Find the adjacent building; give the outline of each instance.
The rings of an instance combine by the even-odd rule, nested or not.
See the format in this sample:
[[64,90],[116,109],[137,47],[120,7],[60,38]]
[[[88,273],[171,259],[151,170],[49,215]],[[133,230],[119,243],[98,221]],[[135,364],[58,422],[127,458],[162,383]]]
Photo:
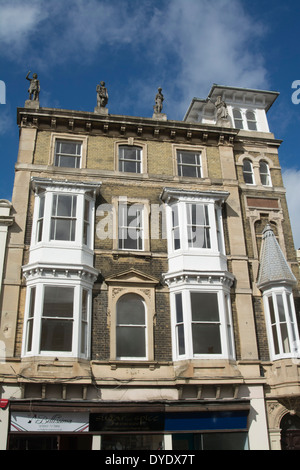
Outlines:
[[182,122],[170,120],[162,112],[162,95],[159,89],[152,118],[112,115],[108,110],[105,83],[97,86],[98,100],[93,112],[42,108],[36,96],[17,111],[20,138],[8,238],[4,245],[0,343],[3,351],[0,366],[0,445],[2,449],[85,449],[120,450],[274,449],[298,448],[299,422],[299,269],[292,236],[278,153],[281,142],[270,132],[267,113],[279,94],[274,92],[213,85],[206,100],[194,98]]

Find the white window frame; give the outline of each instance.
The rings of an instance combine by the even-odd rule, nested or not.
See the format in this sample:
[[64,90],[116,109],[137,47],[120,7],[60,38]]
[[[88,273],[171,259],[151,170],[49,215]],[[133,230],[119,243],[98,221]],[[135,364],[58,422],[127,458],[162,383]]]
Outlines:
[[[118,147],[118,160],[119,162],[118,171],[122,173],[126,173],[141,174],[143,169],[143,149],[141,146],[134,144],[135,145],[130,145],[123,143],[125,144],[120,144]],[[131,159],[127,158],[123,155],[124,156],[121,155],[122,151],[127,148],[128,149],[135,150],[136,154],[136,158],[135,159]],[[126,163],[134,163],[135,165],[135,171],[131,171],[125,170],[126,167]]]
[[[250,131],[257,131],[257,122],[256,113],[253,111],[255,110],[247,109],[245,113],[245,115],[247,123],[247,129]],[[252,118],[249,118],[249,114],[253,115],[254,116],[253,120]],[[250,127],[254,127],[253,129]]]
[[[271,177],[269,164],[266,161],[262,160],[260,161],[259,162],[259,171],[261,183],[262,185],[267,187],[271,187],[272,185]],[[266,168],[266,171],[262,171],[261,166],[261,164],[264,164]],[[267,183],[264,183],[263,181],[263,177],[265,177],[267,181]]]
[[[56,139],[55,143],[54,160],[54,166],[60,168],[72,168],[77,169],[81,168],[82,156],[82,141],[76,141],[64,139]],[[74,144],[77,153],[66,153],[62,152],[62,144]],[[74,160],[74,165],[71,166],[62,164],[62,160],[67,157],[70,161]],[[57,147],[60,146],[60,148]]]
[[[148,330],[147,319],[148,321],[147,307],[146,303],[144,299],[140,294],[133,292],[127,292],[120,297],[116,303],[116,320],[115,324],[116,330],[116,360],[142,360],[140,361],[148,360],[148,336],[147,332]],[[118,356],[117,353],[118,344],[117,331],[118,327],[123,327],[138,328],[143,329],[144,342],[145,348],[145,356]],[[118,311],[118,304],[122,298],[133,294],[140,298],[144,308],[144,323],[136,325],[137,324],[132,324],[128,323],[124,324],[119,324],[117,319]]]
[[[254,109],[247,109],[233,108],[232,111],[233,120],[234,124],[234,127],[240,130],[247,130],[251,132],[256,131],[258,130],[257,115],[257,114]],[[250,112],[253,116],[254,114],[254,119],[249,119],[249,114]],[[251,128],[251,127],[256,127],[252,129]]]
[[[25,314],[22,353],[23,357],[37,356],[74,357],[88,359],[90,358],[91,338],[91,325],[92,289],[91,285],[81,280],[66,281],[50,278],[46,280],[41,278],[29,281],[27,284],[27,292],[25,306]],[[73,302],[73,318],[69,320],[72,324],[72,346],[70,351],[42,350],[40,346],[41,342],[44,300],[45,290],[48,287],[53,287],[72,288],[74,293]],[[82,309],[82,300],[83,290],[87,291],[87,311],[85,317],[85,352],[81,351],[83,326],[82,325],[83,320]],[[33,311],[30,311],[32,289],[35,289],[35,302]],[[31,335],[32,341],[31,348],[28,349],[29,332],[31,321],[32,325]]]
[[[286,358],[297,358],[300,354],[300,346],[299,333],[293,297],[292,288],[281,286],[271,288],[263,292],[264,309],[266,313],[266,320],[268,341],[271,360],[276,360]],[[278,307],[277,296],[281,296],[283,303],[284,314],[282,317]],[[284,328],[286,331],[286,345],[284,342],[283,334]],[[270,310],[270,302],[272,302],[273,310],[274,314]],[[276,335],[277,341],[274,340],[274,332]],[[278,345],[276,348],[276,341]]]
[[[149,232],[149,226],[150,204],[149,200],[144,199],[121,197],[112,197],[113,217],[113,249],[117,251],[140,252],[149,252],[150,247]],[[120,233],[124,233],[129,227],[133,232],[136,228],[136,233],[138,232],[142,235],[140,247],[136,245],[135,247],[126,247],[122,241],[123,240],[120,236]],[[134,227],[133,223],[136,218],[127,225],[126,224],[126,217],[125,220],[121,212],[123,209],[126,205],[132,212],[131,215],[134,216],[134,210],[140,210],[139,219],[140,223],[140,227]]]
[[[255,185],[255,178],[254,174],[253,165],[252,161],[248,158],[245,158],[243,161],[243,168],[242,166],[243,173],[244,183],[250,186],[251,184],[251,186]],[[246,182],[245,179],[245,174],[250,175],[251,175],[252,182]],[[244,166],[247,161],[250,165],[251,170],[245,170]]]
[[[235,359],[235,354],[232,317],[229,292],[222,286],[216,286],[212,287],[206,286],[200,287],[196,285],[186,285],[182,284],[180,287],[172,288],[171,295],[172,338],[173,352],[173,360],[198,359]],[[192,292],[199,293],[212,293],[217,296],[219,313],[219,326],[221,350],[221,354],[194,354],[193,349],[192,317],[191,296]],[[176,295],[182,294],[183,321],[182,323],[184,330],[184,336],[185,350],[183,354],[180,354],[177,333],[178,325],[176,307]]]
[[[192,149],[188,150],[177,150],[177,173],[179,177],[186,178],[197,178],[195,179],[203,178],[202,161],[202,155],[200,151],[194,151]],[[188,154],[195,157],[194,158],[195,162],[194,163],[190,163],[182,162],[182,158],[184,154]],[[195,171],[195,175],[185,175],[183,174],[184,170],[184,166],[185,167],[193,168]]]

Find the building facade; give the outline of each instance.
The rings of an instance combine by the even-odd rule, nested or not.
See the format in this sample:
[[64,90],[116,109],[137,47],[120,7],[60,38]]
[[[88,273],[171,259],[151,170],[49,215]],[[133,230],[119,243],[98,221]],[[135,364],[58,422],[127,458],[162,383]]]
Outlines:
[[162,97],[160,88],[152,118],[112,115],[108,113],[105,85],[97,88],[99,99],[94,112],[73,111],[40,107],[38,98],[27,101],[17,114],[20,136],[11,211],[13,216],[4,248],[0,343],[2,347],[0,370],[0,445],[2,449],[127,449],[132,450],[265,449],[298,448],[299,370],[298,294],[299,268],[294,247],[278,155],[279,142],[270,131],[266,114],[278,96],[275,92],[213,86],[206,100],[194,99],[182,121],[170,121],[162,111]]

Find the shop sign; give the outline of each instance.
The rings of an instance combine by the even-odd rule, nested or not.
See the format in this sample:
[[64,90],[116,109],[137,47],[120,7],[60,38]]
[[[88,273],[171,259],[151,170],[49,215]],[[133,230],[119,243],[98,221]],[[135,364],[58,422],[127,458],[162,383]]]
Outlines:
[[11,412],[11,418],[10,431],[13,432],[89,432],[89,417],[88,413],[64,413],[54,412],[50,413],[36,412]]
[[164,418],[162,413],[153,413],[113,413],[91,414],[90,419],[90,431],[96,431],[108,432],[110,431],[117,432],[128,431],[126,432],[149,431],[162,431],[164,428]]

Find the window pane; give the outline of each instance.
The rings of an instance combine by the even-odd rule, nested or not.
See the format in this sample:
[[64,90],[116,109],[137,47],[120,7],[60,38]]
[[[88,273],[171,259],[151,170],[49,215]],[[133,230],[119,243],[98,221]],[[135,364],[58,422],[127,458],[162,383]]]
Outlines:
[[207,324],[197,323],[192,325],[193,349],[194,354],[222,354],[220,335],[219,325],[215,324]]
[[117,304],[117,324],[136,325],[145,325],[145,311],[144,302],[141,297],[135,294],[127,294],[120,298]]
[[80,168],[81,148],[81,143],[77,142],[65,141],[57,141],[56,144],[54,163],[55,166],[63,167],[76,168]]
[[243,129],[243,122],[241,112],[239,110],[235,109],[234,111],[233,109],[233,113],[234,119],[235,127],[239,129]]
[[213,293],[191,292],[191,301],[192,317],[192,321],[219,321],[218,298],[217,294]]
[[74,289],[68,287],[50,286],[46,286],[44,293],[44,300],[43,317],[64,317],[73,318],[73,305]]
[[277,304],[279,317],[279,321],[282,322],[286,322],[286,318],[282,295],[278,294],[280,295],[276,295]]
[[182,294],[180,293],[175,295],[176,307],[176,322],[179,323],[183,322],[183,317],[182,300]]
[[172,230],[173,242],[173,246],[174,250],[176,250],[180,249],[180,235],[179,222],[178,207],[179,206],[176,205],[172,206]]
[[141,148],[132,146],[119,146],[119,171],[137,173],[141,173]]
[[28,352],[32,350],[33,329],[33,325],[34,319],[33,321],[34,314],[35,300],[36,292],[36,288],[34,287],[30,289],[30,295],[29,308],[28,317],[29,319],[27,323],[27,350]]
[[181,324],[177,326],[177,332],[178,350],[178,354],[180,355],[184,355],[185,353],[185,346],[184,329],[184,325]]
[[118,357],[146,357],[145,340],[145,327],[131,327],[117,326],[116,334],[117,344],[117,348],[116,352]]
[[197,153],[189,152],[177,152],[178,174],[179,176],[196,177],[201,177],[201,155]]
[[288,334],[287,325],[286,323],[281,323],[280,325],[282,342],[283,350],[284,353],[289,353],[290,351],[290,346]]
[[73,322],[66,320],[56,320],[43,319],[42,322],[41,340],[40,349],[42,351],[55,351],[70,352],[72,349],[72,334]]

